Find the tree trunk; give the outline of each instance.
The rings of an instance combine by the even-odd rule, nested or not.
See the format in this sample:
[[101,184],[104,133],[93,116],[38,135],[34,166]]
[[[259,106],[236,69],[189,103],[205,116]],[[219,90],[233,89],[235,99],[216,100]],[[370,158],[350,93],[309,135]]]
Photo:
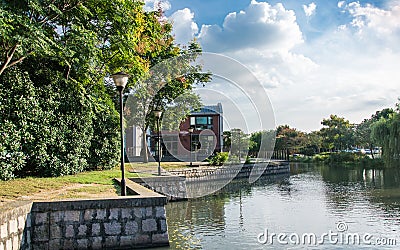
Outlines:
[[148,149],[146,139],[146,130],[143,130],[142,135],[142,144],[141,155],[143,158],[143,163],[147,163],[148,161]]
[[372,144],[369,144],[371,153],[372,159],[375,159],[373,151],[373,147]]

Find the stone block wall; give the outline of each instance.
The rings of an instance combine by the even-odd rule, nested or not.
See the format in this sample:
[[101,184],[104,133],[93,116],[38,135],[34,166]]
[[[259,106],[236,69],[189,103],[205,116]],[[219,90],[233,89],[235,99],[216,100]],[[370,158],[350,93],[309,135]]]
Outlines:
[[83,249],[126,248],[168,245],[168,239],[166,219],[164,206],[166,202],[165,197],[153,197],[149,198],[122,198],[103,200],[88,200],[53,202],[42,202],[34,203],[32,209],[32,245],[33,249]]
[[28,201],[26,202],[16,202],[4,207],[1,207],[0,218],[0,250],[9,250],[22,249],[30,249],[30,238],[31,220],[30,213],[32,205],[32,202]]
[[162,176],[158,177],[152,177],[132,178],[128,179],[133,182],[138,183],[147,188],[166,196],[169,201],[187,200],[188,196],[187,195],[186,178],[181,176]]
[[53,202],[29,202],[0,212],[0,250],[29,249],[125,249],[164,246],[169,246],[165,211],[166,197],[152,193],[151,197],[123,197],[108,199],[57,201]]

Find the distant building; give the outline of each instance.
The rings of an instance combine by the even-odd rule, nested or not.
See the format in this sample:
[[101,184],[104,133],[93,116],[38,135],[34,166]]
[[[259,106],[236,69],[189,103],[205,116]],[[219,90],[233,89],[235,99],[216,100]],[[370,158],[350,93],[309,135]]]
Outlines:
[[[215,148],[212,153],[221,152],[223,145],[223,113],[222,104],[218,103],[217,105],[212,105],[204,106],[198,111],[191,112],[190,116],[180,125],[180,131],[187,131],[191,127],[195,129],[192,135],[192,149],[197,146],[202,142],[207,142],[211,144],[215,144]],[[184,147],[189,149],[189,140],[181,140]],[[213,133],[201,133],[206,130],[211,130],[209,131]],[[203,149],[206,150],[206,148]]]
[[[179,160],[186,161],[190,161],[190,152],[192,152],[192,161],[201,161],[209,156],[221,151],[223,147],[223,110],[220,102],[216,105],[203,106],[200,110],[191,112],[191,114],[180,124],[179,129],[181,131],[170,132],[172,131],[162,131],[162,161],[168,161]],[[156,135],[152,135],[150,142],[150,151],[158,156]],[[189,128],[193,128],[194,130],[192,134],[189,133]]]
[[140,127],[134,126],[130,126],[132,127],[128,127],[125,131],[125,143],[126,153],[128,157],[139,157],[142,149],[142,130]]

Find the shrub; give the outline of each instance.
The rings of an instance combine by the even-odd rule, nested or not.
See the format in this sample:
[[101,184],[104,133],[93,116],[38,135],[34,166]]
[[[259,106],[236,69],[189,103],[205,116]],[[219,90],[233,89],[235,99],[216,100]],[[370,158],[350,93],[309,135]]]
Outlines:
[[9,122],[4,122],[0,127],[0,180],[7,180],[11,179],[15,177],[15,172],[20,169],[24,166],[26,157],[20,150],[21,145],[20,144],[20,140],[21,140],[19,132],[16,130],[15,126]]
[[95,169],[99,166],[103,169],[110,168],[114,166],[119,157],[118,152],[118,115],[110,98],[104,93],[98,92],[96,96],[88,94],[80,84],[74,81],[66,81],[56,70],[51,71],[52,64],[47,68],[29,69],[33,66],[22,65],[21,69],[17,67],[10,68],[0,76],[0,179],[5,180],[20,176],[58,176],[78,173],[84,170]]
[[228,159],[229,155],[228,152],[218,152],[218,153],[210,158],[209,158],[208,162],[209,160],[210,165],[216,166],[220,166],[224,164]]

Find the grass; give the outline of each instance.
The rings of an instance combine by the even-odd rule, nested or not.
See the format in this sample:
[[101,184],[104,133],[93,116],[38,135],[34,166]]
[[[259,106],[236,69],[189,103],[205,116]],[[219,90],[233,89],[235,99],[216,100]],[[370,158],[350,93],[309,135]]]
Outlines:
[[[113,190],[117,192],[113,179],[121,177],[121,170],[117,167],[110,170],[84,172],[73,175],[58,177],[50,177],[46,178],[32,177],[22,178],[6,181],[0,181],[0,201],[6,201],[15,200],[25,196],[32,196],[33,194],[50,193],[67,187],[70,186],[78,185],[80,188],[66,190],[71,194],[62,193],[60,197],[70,197],[68,198],[82,197],[76,193],[100,194],[107,190]],[[137,174],[126,171],[125,178],[137,177]],[[90,186],[84,184],[90,184]]]
[[[84,172],[73,175],[58,177],[51,177],[43,178],[35,177],[19,178],[7,181],[0,181],[0,207],[4,202],[22,199],[48,200],[72,198],[87,198],[111,196],[117,196],[120,192],[119,185],[112,180],[115,178],[121,178],[121,172],[119,166],[109,170]],[[157,162],[150,162],[148,163],[127,163],[125,166],[125,178],[151,176],[151,172],[155,173],[157,170]],[[162,162],[161,167],[168,170],[183,168],[187,167],[186,163],[176,162]],[[141,173],[133,173],[136,171]]]

